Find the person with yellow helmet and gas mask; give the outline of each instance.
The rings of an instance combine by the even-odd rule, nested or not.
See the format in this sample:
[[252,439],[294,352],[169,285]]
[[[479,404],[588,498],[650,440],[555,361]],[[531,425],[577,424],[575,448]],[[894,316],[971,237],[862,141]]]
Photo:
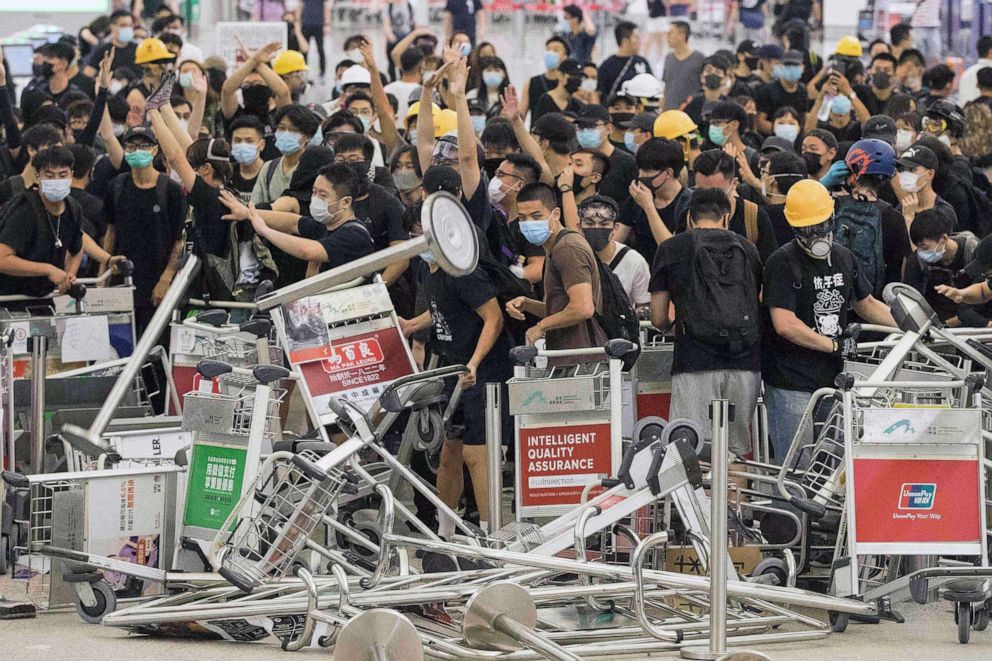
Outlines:
[[668,110],[660,114],[654,122],[654,136],[660,138],[674,141],[682,147],[686,166],[691,172],[693,163],[700,152],[700,146],[699,127],[688,114],[680,110]]
[[812,179],[795,183],[787,193],[784,214],[797,236],[773,253],[764,266],[763,297],[773,323],[762,353],[762,370],[771,441],[776,462],[781,463],[792,441],[813,392],[822,387],[833,387],[835,377],[843,369],[844,359],[854,355],[857,348],[855,338],[846,333],[850,309],[868,323],[896,326],[888,307],[871,295],[871,286],[859,270],[853,252],[833,240],[834,199],[822,184]]
[[272,66],[273,71],[282,78],[289,88],[293,102],[298,104],[308,85],[307,76],[308,67],[305,57],[301,52],[294,50],[284,50],[274,60]]
[[144,40],[137,46],[135,53],[135,64],[141,67],[142,75],[141,80],[133,84],[126,93],[125,99],[128,103],[131,113],[129,117],[129,123],[136,125],[142,123],[138,120],[142,118],[146,99],[160,86],[176,57],[160,39],[152,37]]

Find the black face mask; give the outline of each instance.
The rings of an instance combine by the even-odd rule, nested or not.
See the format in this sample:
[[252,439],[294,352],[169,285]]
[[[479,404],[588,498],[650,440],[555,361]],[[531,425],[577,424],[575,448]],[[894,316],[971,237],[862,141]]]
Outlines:
[[72,129],[72,133],[74,137],[75,143],[79,143],[81,137],[82,137],[84,129]]
[[594,252],[598,252],[604,249],[608,245],[613,228],[585,228],[581,231]]
[[661,187],[653,184],[653,182],[661,175],[657,175],[652,177],[638,177],[638,181],[651,190],[654,191]]
[[744,61],[747,68],[753,71],[758,67],[758,57],[745,57]]
[[483,168],[489,179],[495,178],[498,169],[504,158],[500,157],[496,157],[494,158],[487,158],[484,162]]
[[723,77],[717,74],[710,74],[704,77],[704,85],[707,89],[714,90],[719,90],[723,83]]
[[43,78],[43,74],[42,69],[43,63],[32,63],[32,76],[35,78]]
[[245,109],[254,113],[263,114],[268,113],[269,107],[269,101],[272,95],[271,89],[264,85],[249,85],[241,88],[244,102]]
[[611,121],[615,126],[619,126],[623,122],[628,122],[632,120],[636,113],[622,112],[613,112],[615,113],[610,113]]
[[819,172],[822,167],[821,160],[822,156],[818,154],[810,152],[804,152],[802,157],[806,165],[807,171],[811,176]]
[[872,74],[871,78],[873,86],[877,89],[889,89],[891,82],[891,77],[889,73],[885,71],[879,71]]
[[577,77],[569,77],[566,82],[565,87],[566,91],[572,94],[579,90],[581,86],[581,79]]
[[357,162],[352,162],[347,164],[349,168],[353,170],[361,179],[368,179],[369,166],[369,162],[365,161],[361,161]]
[[40,74],[43,78],[47,80],[53,77],[54,73],[54,69],[53,65],[49,62],[43,62],[40,67]]

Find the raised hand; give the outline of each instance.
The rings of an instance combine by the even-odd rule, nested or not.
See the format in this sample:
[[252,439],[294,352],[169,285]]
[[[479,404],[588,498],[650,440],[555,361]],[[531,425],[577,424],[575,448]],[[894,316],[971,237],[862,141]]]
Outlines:
[[110,85],[112,81],[112,65],[116,52],[116,47],[113,47],[105,53],[100,63],[97,81],[96,91],[105,89],[109,90]]
[[464,96],[466,89],[469,69],[466,58],[461,58],[454,64],[449,77],[449,92],[456,97]]
[[519,103],[516,88],[512,85],[508,85],[505,90],[501,100],[502,109],[501,112],[502,116],[512,122],[520,117]]
[[206,76],[197,67],[192,72],[192,82],[190,88],[198,95],[204,95],[207,93],[208,83]]
[[222,220],[235,221],[249,220],[251,211],[238,197],[227,190],[221,190],[219,197],[220,202],[231,212],[222,216]]

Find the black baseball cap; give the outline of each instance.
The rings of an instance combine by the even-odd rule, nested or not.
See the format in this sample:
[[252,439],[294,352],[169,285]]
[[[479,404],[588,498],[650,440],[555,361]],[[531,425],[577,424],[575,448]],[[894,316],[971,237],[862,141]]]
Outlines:
[[836,136],[831,132],[825,129],[821,129],[817,128],[810,131],[806,134],[806,137],[814,137],[819,139],[826,145],[828,149],[838,149],[838,142]]
[[737,54],[743,53],[752,54],[756,53],[760,48],[759,44],[755,41],[751,39],[744,39],[738,46],[736,50]]
[[568,76],[582,76],[582,67],[578,60],[567,58],[560,63],[557,68],[558,72]]
[[760,149],[760,153],[785,152],[790,152],[794,151],[794,146],[792,142],[784,138],[772,135],[766,138],[761,145]]
[[651,133],[653,133],[654,124],[658,116],[656,112],[642,112],[637,114],[629,121],[619,123],[622,128],[634,128]]
[[141,139],[154,145],[158,145],[158,141],[150,127],[142,126],[140,125],[129,128],[125,134],[122,143],[125,144],[134,139]]
[[612,120],[606,108],[601,105],[593,103],[583,105],[578,111],[576,119],[576,124],[581,127],[589,127],[594,126],[597,122],[610,123]]
[[760,47],[757,51],[757,55],[760,59],[773,60],[782,60],[784,51],[780,46],[773,44],[767,44]]
[[784,52],[781,59],[784,64],[803,64],[803,56],[801,52],[797,50],[789,50]]
[[974,280],[981,278],[992,269],[992,234],[981,240],[974,252],[972,260],[961,270]]
[[607,107],[612,106],[620,102],[628,102],[630,105],[639,106],[639,102],[637,98],[631,95],[622,92],[618,92],[608,100]]
[[935,170],[938,168],[939,160],[936,154],[928,147],[921,145],[913,145],[903,153],[897,161],[898,168],[912,170],[919,166],[923,167],[930,170]]
[[895,122],[890,116],[884,115],[874,115],[864,122],[862,130],[862,139],[877,139],[882,140],[890,145],[894,145],[897,133],[897,128]]

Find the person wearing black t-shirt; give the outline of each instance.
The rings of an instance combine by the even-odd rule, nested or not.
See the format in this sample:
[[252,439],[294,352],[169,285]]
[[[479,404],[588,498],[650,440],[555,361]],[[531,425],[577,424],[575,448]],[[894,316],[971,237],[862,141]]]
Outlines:
[[[444,439],[436,482],[440,497],[449,507],[456,508],[463,490],[463,463],[468,467],[479,512],[480,526],[487,531],[489,486],[486,466],[485,383],[499,383],[503,389],[513,370],[507,357],[511,347],[495,287],[484,269],[480,267],[464,277],[454,277],[441,270],[428,250],[420,255],[430,268],[424,282],[428,304],[428,310],[411,320],[400,319],[403,332],[407,337],[421,329],[431,328],[430,350],[442,358],[445,363],[465,365],[469,370],[460,380],[463,389],[457,406],[465,429],[460,439]],[[439,517],[439,536],[449,539],[454,531],[454,521],[446,517]],[[422,233],[418,222],[411,228],[414,235]],[[504,425],[509,421],[504,408]],[[501,485],[491,485],[498,490]]]
[[803,73],[802,55],[795,51],[789,51],[784,54],[781,64],[775,64],[774,73],[776,79],[757,88],[755,100],[757,110],[756,127],[761,134],[767,136],[773,134],[773,116],[777,109],[788,106],[795,108],[801,115],[799,124],[803,124],[809,107],[809,102],[806,88],[799,83]]
[[776,461],[781,463],[788,451],[812,393],[821,387],[832,387],[845,359],[856,354],[856,339],[845,335],[850,310],[869,323],[895,327],[895,322],[887,306],[873,297],[869,285],[850,250],[832,240],[834,202],[826,188],[816,180],[804,180],[792,186],[786,198],[785,216],[797,233],[796,238],[773,253],[764,265],[763,300],[769,311],[771,324],[762,353],[762,369],[771,440]]
[[477,36],[481,38],[486,26],[485,5],[479,0],[447,0],[443,9],[444,31],[445,39],[450,42],[452,35],[459,32],[465,34],[473,45],[476,43]]
[[123,67],[131,70],[135,76],[141,76],[141,67],[135,64],[135,58],[137,45],[134,41],[134,18],[127,10],[116,10],[110,15],[111,39],[107,42],[92,50],[83,71],[87,76],[96,77],[100,64],[106,53],[113,52],[113,59],[111,70],[116,70]]
[[777,244],[784,245],[795,238],[795,231],[785,218],[785,199],[790,188],[807,177],[806,163],[798,155],[790,151],[773,153],[760,171],[761,191],[766,202],[763,209],[767,214],[774,230]]
[[[64,294],[75,281],[82,257],[82,211],[70,196],[73,162],[72,154],[66,147],[53,147],[38,152],[31,161],[39,177],[39,188],[22,191],[10,203],[0,230],[0,294],[44,297],[55,289]],[[15,302],[3,304],[9,309],[17,309],[24,304]]]
[[890,53],[880,53],[873,57],[867,71],[868,77],[868,84],[852,86],[854,90],[871,115],[878,115],[882,113],[888,101],[897,90],[897,80],[895,76],[897,61]]
[[964,308],[972,308],[975,306],[961,305],[938,293],[936,287],[943,285],[953,287],[970,285],[972,280],[964,271],[971,261],[979,244],[978,239],[970,232],[953,233],[951,219],[934,209],[928,209],[917,214],[911,228],[911,238],[917,249],[907,262],[903,281],[921,293],[945,325],[952,327],[978,325],[987,326],[987,319],[978,324],[965,323]]
[[622,90],[623,83],[642,73],[653,73],[650,64],[638,54],[640,49],[640,31],[636,23],[628,21],[621,21],[614,29],[614,35],[618,47],[614,54],[606,58],[598,67],[597,88],[601,100],[609,100]]
[[531,111],[531,120],[532,124],[545,115],[550,113],[579,112],[584,104],[575,97],[575,93],[580,89],[582,78],[582,67],[578,61],[571,59],[566,59],[558,65],[557,74],[560,84],[539,97]]
[[541,96],[556,88],[560,84],[557,73],[559,64],[570,56],[570,46],[560,36],[553,36],[545,42],[545,50],[542,61],[545,71],[532,77],[525,83],[520,96],[520,111],[523,117],[532,112]]
[[249,220],[256,233],[276,247],[297,259],[320,264],[320,271],[338,267],[375,252],[373,240],[365,225],[356,219],[353,205],[360,178],[345,164],[328,164],[323,167],[314,181],[308,216],[285,212],[256,209],[253,205],[247,207],[235,196],[225,190],[221,195],[222,202],[230,211],[226,218],[238,221]]

